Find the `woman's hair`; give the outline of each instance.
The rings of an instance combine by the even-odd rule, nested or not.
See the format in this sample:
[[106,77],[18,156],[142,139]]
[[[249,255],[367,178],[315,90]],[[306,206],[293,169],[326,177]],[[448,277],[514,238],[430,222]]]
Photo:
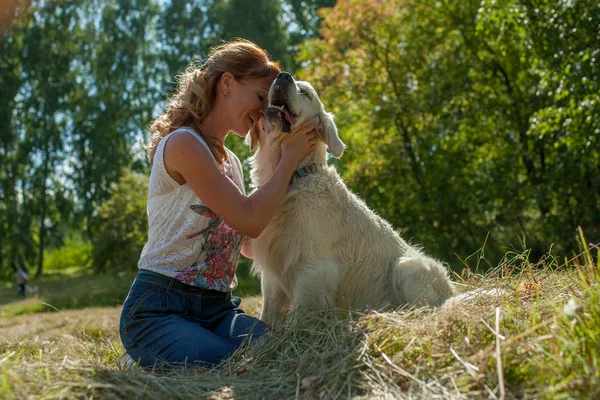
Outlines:
[[205,140],[218,163],[222,163],[228,158],[223,144],[219,140],[204,134],[202,124],[215,102],[217,85],[225,72],[231,73],[237,81],[242,83],[249,79],[256,79],[271,76],[275,77],[281,70],[279,64],[270,60],[267,52],[254,43],[243,39],[236,39],[211,48],[208,58],[205,63],[198,67],[196,62],[190,63],[185,71],[177,77],[177,89],[169,99],[164,111],[159,117],[150,124],[151,138],[149,143],[143,147],[147,150],[151,165],[157,147],[160,141],[171,132],[183,126],[188,126],[192,128]]

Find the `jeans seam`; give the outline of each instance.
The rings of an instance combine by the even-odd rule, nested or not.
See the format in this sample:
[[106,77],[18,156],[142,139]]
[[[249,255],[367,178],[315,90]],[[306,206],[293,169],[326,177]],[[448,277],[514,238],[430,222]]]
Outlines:
[[233,332],[236,320],[237,320],[238,316],[242,315],[236,313],[233,318],[230,327],[230,331],[229,333],[231,338],[233,338]]
[[132,307],[127,316],[126,321],[129,321],[133,316],[133,315],[145,300],[159,290],[159,287],[156,287],[149,290],[145,293],[138,300]]

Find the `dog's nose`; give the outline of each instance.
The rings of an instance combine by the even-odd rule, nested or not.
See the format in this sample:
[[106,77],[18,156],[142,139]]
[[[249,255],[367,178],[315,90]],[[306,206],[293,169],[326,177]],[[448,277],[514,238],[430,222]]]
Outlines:
[[276,80],[279,82],[288,81],[293,81],[293,77],[289,73],[285,72],[280,72],[277,76]]

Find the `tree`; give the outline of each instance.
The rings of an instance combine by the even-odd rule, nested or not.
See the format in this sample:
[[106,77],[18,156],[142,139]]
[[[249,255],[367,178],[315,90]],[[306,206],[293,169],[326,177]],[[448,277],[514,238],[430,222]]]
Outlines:
[[110,185],[119,178],[122,167],[132,163],[131,145],[141,138],[159,96],[155,52],[150,50],[150,28],[159,10],[153,1],[88,0],[84,1],[58,0],[50,2],[32,2],[29,7],[18,8],[15,21],[4,37],[2,59],[9,68],[0,74],[10,90],[2,93],[5,128],[1,137],[8,148],[3,154],[13,162],[2,171],[3,194],[7,199],[0,237],[6,235],[8,244],[2,246],[11,258],[4,264],[19,262],[33,265],[33,257],[37,258],[37,276],[43,272],[44,247],[61,245],[68,227],[78,229],[77,222],[83,220],[89,238],[93,235],[92,218],[96,206],[107,198]]
[[122,173],[118,183],[112,187],[110,198],[98,207],[96,218],[100,220],[97,224],[98,230],[93,243],[92,255],[94,268],[99,271],[105,271],[111,269],[135,268],[142,249],[147,239],[146,201],[148,188],[147,184],[148,180],[146,176],[126,169]]
[[171,81],[176,74],[183,72],[188,64],[194,59],[199,59],[208,52],[210,45],[214,43],[214,25],[210,20],[210,14],[214,6],[214,0],[196,0],[192,1],[182,0],[172,0],[163,6],[157,24],[157,39],[162,47],[160,54],[161,61],[165,63],[167,67],[164,71],[164,81]]
[[160,97],[162,72],[157,50],[152,47],[153,33],[152,25],[160,11],[153,1],[144,0],[132,1],[107,0],[101,2],[91,1],[84,10],[86,16],[93,16],[101,9],[100,17],[93,19],[85,18],[79,22],[82,46],[72,61],[78,84],[71,94],[71,105],[68,114],[72,122],[71,145],[73,150],[70,164],[74,171],[73,185],[79,198],[78,214],[82,217],[88,239],[93,240],[95,235],[93,223],[96,208],[108,198],[111,185],[118,180],[124,168],[130,166],[136,158],[132,151],[132,145],[144,139],[146,126]]
[[[18,36],[27,29],[28,21],[31,17],[31,13],[14,3],[11,9],[12,13],[7,13],[0,32],[0,85],[1,89],[0,94],[0,244],[0,274],[3,266],[10,266],[4,271],[9,271],[20,263],[24,263],[23,256],[25,252],[23,246],[27,242],[10,240],[18,233],[28,233],[31,227],[29,223],[24,223],[20,209],[19,195],[17,185],[18,177],[21,173],[22,166],[17,157],[18,141],[14,134],[12,115],[17,105],[16,96],[22,83],[22,77],[20,73],[21,63],[22,42],[12,37],[13,32]],[[17,19],[8,32],[9,20]]]
[[[586,231],[597,232],[599,211],[596,196],[599,180],[588,172],[598,168],[598,141],[589,137],[588,129],[596,129],[597,78],[595,61],[590,62],[583,75],[579,71],[576,79],[596,81],[582,86],[572,79],[569,93],[558,104],[557,90],[569,80],[560,77],[579,66],[553,62],[549,47],[553,37],[583,30],[582,36],[591,37],[599,22],[596,4],[582,5],[579,11],[563,6],[566,27],[557,28],[545,23],[529,25],[529,13],[558,22],[556,8],[550,3],[536,2],[535,12],[520,2],[460,2],[368,1],[351,0],[338,2],[334,8],[325,12],[320,37],[301,45],[300,60],[304,68],[300,75],[314,83],[331,111],[335,112],[342,136],[350,146],[339,166],[352,187],[387,218],[440,257],[452,261],[457,253],[463,258],[477,250],[490,232],[486,253],[498,259],[524,235],[538,256],[554,241],[562,253],[576,249],[574,228],[581,223]],[[588,62],[596,49],[590,40],[582,40],[582,45],[564,45],[581,51],[581,60]],[[582,159],[579,164],[567,163],[575,157]],[[574,15],[589,7],[580,19]],[[564,60],[579,59],[573,54]]]
[[[147,172],[149,168],[139,142],[147,139],[147,125],[159,112],[170,90],[172,78],[186,67],[192,59],[206,55],[211,45],[236,36],[245,37],[260,43],[287,66],[292,62],[294,51],[288,51],[288,35],[283,25],[282,6],[279,0],[267,0],[256,3],[218,0],[171,1],[141,0],[60,0],[11,2],[0,27],[0,124],[0,271],[15,265],[37,265],[38,274],[42,274],[44,249],[61,245],[70,231],[91,241],[102,228],[93,224],[103,221],[96,217],[97,209],[109,196],[112,183],[118,181],[124,166]],[[247,148],[238,141],[231,144],[243,153]]]
[[288,41],[285,29],[282,23],[282,10],[280,0],[257,0],[250,2],[243,0],[215,0],[215,5],[211,13],[211,19],[214,25],[214,34],[218,40],[229,40],[236,37],[242,37],[256,43],[268,51],[274,60],[279,61],[285,69],[292,66],[292,55],[287,51]]
[[[12,176],[13,190],[20,185],[22,192],[17,207],[32,216],[38,227],[36,237],[38,258],[36,275],[41,275],[43,270],[43,260],[42,256],[47,239],[47,232],[60,222],[53,218],[55,209],[49,202],[49,197],[63,197],[57,201],[64,201],[68,196],[63,187],[53,185],[59,181],[52,179],[51,173],[62,160],[63,155],[64,137],[62,133],[66,122],[60,112],[63,108],[73,80],[69,73],[69,66],[74,48],[73,42],[63,41],[63,46],[59,49],[55,44],[76,18],[76,8],[71,1],[56,1],[42,9],[23,10],[23,20],[14,28],[25,35],[13,39],[13,43],[19,43],[19,55],[20,63],[17,70],[22,77],[14,98],[23,98],[8,109],[11,113],[10,134],[14,143],[16,169]],[[22,250],[29,255],[35,254],[32,248]],[[25,242],[31,244],[31,239]]]

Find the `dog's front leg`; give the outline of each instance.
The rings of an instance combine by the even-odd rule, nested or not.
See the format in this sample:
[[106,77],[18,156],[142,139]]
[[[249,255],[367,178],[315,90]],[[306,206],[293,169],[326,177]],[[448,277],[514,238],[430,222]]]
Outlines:
[[267,274],[263,272],[261,283],[263,298],[263,306],[260,318],[262,320],[271,326],[284,317],[289,310],[290,306],[290,301],[287,295],[278,287],[276,279],[274,279]]
[[336,307],[336,303],[337,293],[341,277],[342,269],[338,263],[332,260],[326,259],[313,262],[301,268],[297,276],[294,284],[292,300],[292,310],[296,310],[303,307],[314,310],[323,310]]

